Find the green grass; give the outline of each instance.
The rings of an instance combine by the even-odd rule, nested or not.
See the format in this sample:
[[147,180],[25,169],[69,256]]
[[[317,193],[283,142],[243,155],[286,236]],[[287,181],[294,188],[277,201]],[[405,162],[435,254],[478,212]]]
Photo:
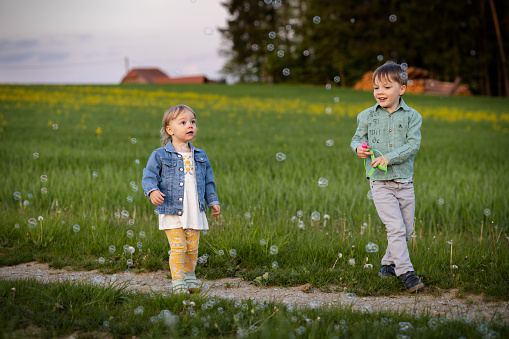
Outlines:
[[[42,338],[62,337],[71,335],[81,338],[101,338],[107,335],[113,338],[168,338],[206,337],[245,338],[284,338],[291,337],[328,338],[364,338],[368,337],[393,338],[399,335],[408,335],[414,338],[438,338],[449,337],[482,338],[486,335],[495,335],[502,338],[509,334],[509,326],[499,319],[481,320],[434,318],[426,312],[419,314],[383,311],[376,313],[355,312],[349,307],[303,308],[270,302],[265,303],[254,300],[235,301],[212,298],[202,295],[192,295],[185,304],[187,296],[170,296],[160,293],[132,293],[125,290],[125,285],[102,285],[96,286],[79,283],[42,283],[31,280],[0,281],[0,314],[1,338],[37,337]],[[410,323],[411,329],[403,330],[405,323]],[[143,312],[136,312],[142,306]]]
[[[79,269],[99,269],[109,272],[126,270],[126,259],[134,259],[133,269],[158,270],[166,263],[169,246],[163,233],[158,230],[154,207],[144,196],[141,188],[142,170],[152,150],[159,146],[158,132],[164,111],[174,104],[187,104],[197,111],[199,131],[194,144],[207,152],[212,163],[221,203],[221,218],[211,222],[211,230],[201,240],[200,255],[208,254],[208,262],[197,267],[198,276],[215,279],[226,276],[240,276],[251,281],[270,271],[264,284],[289,286],[309,282],[322,289],[332,285],[363,295],[385,295],[403,292],[400,283],[382,283],[375,277],[386,245],[385,231],[372,202],[366,198],[369,187],[364,176],[362,161],[351,152],[349,144],[356,127],[356,114],[375,103],[371,93],[335,88],[329,91],[322,87],[305,86],[215,85],[180,85],[176,86],[0,86],[0,169],[3,177],[0,192],[0,265],[11,265],[37,260],[58,267],[70,266]],[[440,288],[458,288],[461,292],[480,293],[491,299],[509,299],[509,241],[507,229],[509,214],[507,160],[509,117],[507,99],[475,97],[460,98],[417,95],[405,95],[406,103],[423,113],[422,146],[415,159],[416,237],[409,245],[411,257],[417,273],[432,292]],[[121,248],[126,244],[136,247],[140,241],[142,251],[126,256]],[[302,209],[305,228],[301,230],[291,218]],[[379,244],[380,252],[367,254],[364,248],[369,241]],[[34,228],[28,227],[28,218],[45,218]],[[326,177],[330,184],[326,188],[317,187],[319,177]],[[450,240],[453,240],[453,263],[458,269],[450,269]],[[115,212],[129,211],[129,218],[116,219]],[[321,213],[320,222],[311,222],[312,211]],[[279,151],[286,154],[286,161],[278,162],[275,156]],[[374,266],[372,271],[363,268],[366,258]],[[278,246],[278,254],[270,255],[269,247]],[[140,187],[135,193],[130,186],[132,180]],[[327,139],[335,140],[333,148],[325,145]],[[21,200],[12,199],[16,191],[21,192]],[[347,263],[352,256],[357,261],[354,267]],[[230,248],[237,251],[235,259],[229,256]],[[126,236],[127,230],[135,231],[133,239]],[[108,250],[110,244],[117,247],[112,255]],[[44,174],[49,178],[44,184],[39,178]],[[72,225],[80,225],[80,232],[74,232]],[[325,114],[325,107],[331,107],[332,114]],[[331,216],[324,227],[324,214]],[[99,257],[105,257],[105,264],[98,264]],[[260,247],[262,238],[268,243]]]

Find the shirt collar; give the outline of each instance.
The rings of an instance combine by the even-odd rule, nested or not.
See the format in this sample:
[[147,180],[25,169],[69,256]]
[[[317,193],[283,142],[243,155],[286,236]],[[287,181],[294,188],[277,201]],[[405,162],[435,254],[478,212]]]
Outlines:
[[[178,153],[174,148],[170,140],[164,147],[168,152]],[[191,149],[191,151],[195,151],[197,150],[189,141],[189,145]]]
[[[409,111],[410,109],[408,105],[404,102],[403,97],[400,97],[400,102],[398,106],[393,112],[395,112],[399,109],[401,108],[402,109],[405,111]],[[378,102],[377,102],[375,106],[375,110],[379,109],[377,108],[382,108]]]

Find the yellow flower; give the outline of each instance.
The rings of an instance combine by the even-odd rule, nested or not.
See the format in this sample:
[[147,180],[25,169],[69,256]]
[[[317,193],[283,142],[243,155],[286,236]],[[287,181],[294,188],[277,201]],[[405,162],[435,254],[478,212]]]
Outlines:
[[102,131],[101,127],[97,127],[96,131],[94,132],[98,135],[96,136],[101,136],[102,132]]

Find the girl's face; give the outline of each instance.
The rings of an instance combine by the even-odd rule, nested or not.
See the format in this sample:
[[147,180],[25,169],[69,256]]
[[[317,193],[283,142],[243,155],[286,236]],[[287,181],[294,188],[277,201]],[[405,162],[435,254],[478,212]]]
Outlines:
[[197,132],[195,115],[189,110],[185,110],[178,115],[175,119],[171,120],[169,124],[166,128],[167,133],[172,136],[172,144],[175,146],[183,144],[187,144],[187,142],[192,141],[196,136]]

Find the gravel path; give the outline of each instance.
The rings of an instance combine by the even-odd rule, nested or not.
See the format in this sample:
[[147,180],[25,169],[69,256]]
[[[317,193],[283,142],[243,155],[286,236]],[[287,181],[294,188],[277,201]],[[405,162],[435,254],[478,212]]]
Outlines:
[[[355,310],[366,312],[386,310],[404,311],[412,313],[419,313],[426,310],[430,315],[460,319],[467,321],[472,320],[490,319],[500,316],[505,323],[509,321],[509,301],[485,302],[480,295],[468,295],[464,298],[456,298],[454,290],[443,291],[442,296],[434,296],[426,292],[416,295],[402,294],[379,297],[355,297],[343,292],[325,293],[311,287],[308,291],[304,292],[298,287],[259,287],[237,278],[226,278],[217,280],[202,280],[203,284],[209,295],[229,299],[254,299],[268,301],[276,301],[297,306],[317,307],[331,305],[351,306]],[[33,262],[10,267],[0,267],[0,279],[4,280],[26,278],[34,278],[40,282],[69,281],[90,282],[96,284],[104,284],[128,282],[127,290],[151,293],[171,292],[171,281],[165,272],[133,273],[103,274],[96,270],[88,271],[74,271],[63,269],[53,269],[44,264]]]

